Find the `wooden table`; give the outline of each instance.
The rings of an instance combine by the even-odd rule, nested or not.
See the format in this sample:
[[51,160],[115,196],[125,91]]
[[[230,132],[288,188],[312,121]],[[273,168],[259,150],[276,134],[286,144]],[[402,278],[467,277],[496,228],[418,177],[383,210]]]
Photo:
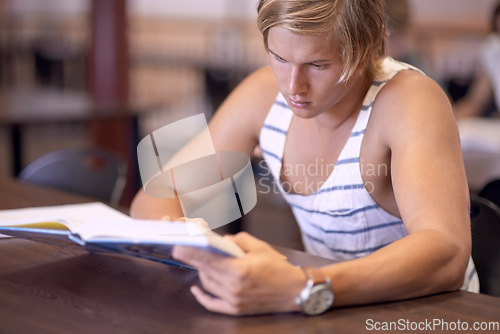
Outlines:
[[[359,333],[382,332],[381,326],[394,322],[405,328],[384,332],[401,333],[500,333],[500,298],[464,292],[447,293],[405,301],[336,309],[316,317],[306,317],[297,313],[244,317],[233,317],[211,313],[199,305],[189,291],[188,287],[198,282],[196,272],[176,268],[140,259],[113,255],[93,254],[77,249],[60,248],[29,241],[10,238],[0,240],[0,333],[215,333]],[[89,199],[19,183],[8,179],[0,179],[0,209],[43,205],[85,202]],[[329,260],[286,249],[281,249],[295,264],[325,265]],[[434,321],[448,322],[448,326],[469,326],[469,330],[442,330],[442,326],[431,328]],[[492,326],[492,330],[474,331],[472,325]]]

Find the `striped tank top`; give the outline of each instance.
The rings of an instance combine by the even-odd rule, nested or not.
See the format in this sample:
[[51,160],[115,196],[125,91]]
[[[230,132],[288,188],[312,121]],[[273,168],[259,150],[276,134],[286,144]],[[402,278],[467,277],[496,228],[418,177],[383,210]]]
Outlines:
[[[279,182],[281,171],[292,166],[282,166],[283,155],[288,131],[293,117],[293,113],[280,93],[267,115],[260,134],[259,143],[265,160],[277,188],[291,207],[301,231],[305,250],[309,253],[342,261],[363,257],[407,235],[403,221],[379,206],[371,196],[369,184],[364,184],[361,171],[360,154],[362,142],[376,96],[383,86],[400,71],[418,69],[388,57],[384,60],[382,74],[374,80],[368,90],[357,118],[347,141],[340,154],[332,172],[328,176],[324,174],[326,180],[314,193],[307,195],[295,194],[287,190],[292,186]],[[475,291],[479,282],[471,260],[464,287]],[[301,166],[302,170],[295,172],[304,173],[306,182],[310,173],[325,173],[327,169],[319,161],[313,166]],[[384,174],[389,172],[385,166],[368,166],[374,170],[364,172]],[[470,279],[475,281],[474,287],[469,286]]]

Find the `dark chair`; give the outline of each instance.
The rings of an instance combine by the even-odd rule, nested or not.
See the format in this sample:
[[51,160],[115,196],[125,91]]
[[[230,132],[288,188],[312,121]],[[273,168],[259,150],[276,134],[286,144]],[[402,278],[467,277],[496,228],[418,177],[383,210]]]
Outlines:
[[489,200],[494,203],[498,206],[500,206],[500,179],[496,179],[489,182],[480,190],[479,195],[480,196]]
[[53,151],[38,158],[27,165],[21,172],[18,177],[22,181],[41,185],[87,196],[110,203],[115,205],[119,203],[125,185],[126,177],[126,164],[122,158],[113,151],[97,148],[79,148],[77,149],[65,149]]
[[478,275],[480,283],[480,292],[491,295],[500,297],[500,208],[492,202],[477,195],[471,195],[472,251],[472,255]]

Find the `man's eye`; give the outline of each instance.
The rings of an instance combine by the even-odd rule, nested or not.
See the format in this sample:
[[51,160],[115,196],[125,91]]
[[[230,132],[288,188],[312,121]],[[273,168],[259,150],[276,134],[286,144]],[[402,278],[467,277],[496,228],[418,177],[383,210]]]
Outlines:
[[285,59],[282,58],[276,55],[275,54],[275,59],[279,62],[285,62]]
[[312,67],[316,69],[324,69],[325,67],[325,65],[319,64],[311,64]]

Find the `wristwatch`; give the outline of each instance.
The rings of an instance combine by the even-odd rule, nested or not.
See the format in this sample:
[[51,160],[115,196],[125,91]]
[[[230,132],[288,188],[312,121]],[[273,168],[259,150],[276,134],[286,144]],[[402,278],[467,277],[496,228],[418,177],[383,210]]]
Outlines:
[[299,295],[296,299],[295,302],[301,309],[304,314],[309,315],[317,315],[322,313],[329,309],[332,305],[334,300],[334,294],[331,287],[330,280],[326,278],[320,270],[320,269],[312,267],[301,267],[308,279],[306,285]]

